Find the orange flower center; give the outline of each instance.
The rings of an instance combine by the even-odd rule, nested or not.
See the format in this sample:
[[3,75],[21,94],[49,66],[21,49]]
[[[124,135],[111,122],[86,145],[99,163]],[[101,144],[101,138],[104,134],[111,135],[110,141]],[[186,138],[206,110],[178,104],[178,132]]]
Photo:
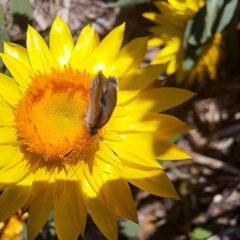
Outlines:
[[29,151],[42,154],[47,159],[68,159],[71,155],[83,153],[94,141],[88,133],[87,127],[85,123],[85,112],[88,106],[89,100],[89,94],[90,82],[93,77],[89,74],[85,72],[80,72],[69,67],[62,70],[58,70],[52,69],[51,73],[39,73],[32,77],[32,83],[26,91],[23,97],[20,101],[14,113],[16,126],[19,136],[24,140],[24,144],[27,145]]

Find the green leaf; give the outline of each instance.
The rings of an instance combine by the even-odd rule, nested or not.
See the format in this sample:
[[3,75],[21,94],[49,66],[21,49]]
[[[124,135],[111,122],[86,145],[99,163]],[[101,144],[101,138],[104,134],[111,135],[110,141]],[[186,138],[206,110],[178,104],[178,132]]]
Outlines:
[[176,142],[179,138],[181,135],[177,135],[175,136],[174,136],[169,139],[168,140],[172,143],[176,143]]
[[14,14],[18,14],[27,16],[30,20],[33,18],[33,13],[31,5],[29,4],[28,0],[12,0],[11,5],[11,13]]
[[123,220],[125,221],[120,221],[119,223],[121,230],[120,228],[120,232],[124,234],[127,237],[136,237],[139,230],[139,225],[129,220]]
[[[3,52],[3,41],[9,41],[9,36],[8,36],[6,28],[4,28],[5,21],[4,18],[4,12],[1,4],[0,6],[0,52]],[[1,59],[0,62],[0,67],[2,67],[3,63]]]
[[225,0],[209,0],[206,4],[206,15],[205,20],[206,18],[205,27],[205,32],[209,38],[212,36],[212,30],[215,20],[216,22],[217,17],[222,5],[223,5],[224,1]]
[[238,0],[208,0],[205,6],[201,8],[193,18],[188,21],[184,35],[184,47],[187,47],[187,43],[195,46],[204,44],[210,39],[217,33],[222,31],[228,25],[232,18],[235,12],[237,6]]
[[[9,37],[7,33],[7,29],[4,26],[5,22],[4,17],[4,12],[1,4],[0,7],[0,52],[3,52],[3,47],[4,41],[9,41]],[[0,57],[0,69],[2,69],[4,65],[2,60]]]
[[193,231],[191,235],[191,239],[194,240],[199,240],[206,239],[213,235],[213,232],[210,230],[206,228],[200,227],[196,227]]
[[22,235],[23,239],[27,239],[27,224],[25,221],[23,225],[23,230]]
[[5,23],[4,17],[4,13],[2,5],[0,5],[0,23],[1,29],[4,25]]
[[6,41],[6,42],[10,41],[9,38],[8,34],[7,33],[6,29],[0,29],[0,52],[3,52],[3,42]]
[[127,7],[133,5],[139,4],[147,2],[149,2],[149,0],[119,0],[118,2],[109,4],[108,3],[107,7],[111,8],[122,7],[120,8]]
[[221,32],[230,22],[235,12],[238,2],[238,0],[232,0],[224,7],[222,15],[218,25],[218,27],[216,31],[217,32]]
[[189,20],[186,26],[183,42],[183,47],[185,51],[185,58],[182,64],[184,70],[191,70],[194,66],[198,58],[202,52],[202,45],[212,40],[213,36],[217,33],[223,31],[228,24],[229,24],[235,13],[238,2],[238,0],[208,0],[205,6],[202,7],[193,18]]
[[188,47],[188,44],[195,46],[199,46],[200,42],[202,44],[206,42],[207,40],[206,31],[204,31],[204,19],[206,16],[206,6],[202,7],[193,18],[189,20],[186,26],[184,35],[184,39],[183,43],[184,48]]

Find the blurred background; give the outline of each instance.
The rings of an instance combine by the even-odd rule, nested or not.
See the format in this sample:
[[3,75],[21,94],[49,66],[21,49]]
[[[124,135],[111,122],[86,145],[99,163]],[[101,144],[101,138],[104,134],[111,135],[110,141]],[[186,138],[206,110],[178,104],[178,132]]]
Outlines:
[[[194,98],[178,107],[166,112],[179,118],[196,129],[185,134],[171,139],[192,156],[193,160],[161,162],[181,198],[179,201],[157,197],[131,186],[132,191],[139,217],[139,225],[125,219],[118,218],[120,240],[188,240],[236,240],[240,239],[240,21],[239,17],[240,9],[238,0],[206,1],[197,0],[161,1],[139,0],[120,0],[116,1],[98,0],[0,0],[0,50],[3,51],[3,41],[9,41],[26,46],[26,32],[28,24],[37,29],[47,42],[51,25],[57,14],[69,25],[75,41],[83,27],[87,24],[93,24],[102,39],[114,27],[126,21],[125,44],[137,37],[150,36],[148,51],[142,65],[160,63],[167,65],[166,73],[158,78],[154,83],[160,87],[164,86],[186,88],[197,93]],[[13,232],[11,240],[26,239],[26,229],[25,218],[16,213],[8,222],[0,223],[0,239],[7,239],[5,235],[7,229]],[[53,214],[51,214],[47,223],[36,239],[41,240],[57,239],[54,227]],[[84,240],[100,240],[105,238],[98,230],[89,215]],[[1,72],[8,73],[1,61],[0,66]]]

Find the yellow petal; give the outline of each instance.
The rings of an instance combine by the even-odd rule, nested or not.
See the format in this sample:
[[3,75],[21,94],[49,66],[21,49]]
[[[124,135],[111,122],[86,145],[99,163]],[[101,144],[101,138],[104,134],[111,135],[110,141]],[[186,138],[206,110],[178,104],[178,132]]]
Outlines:
[[160,147],[156,148],[155,149],[155,154],[157,159],[162,160],[184,160],[192,158],[184,151],[180,148],[174,144],[164,139],[159,139],[154,143],[158,146]]
[[107,126],[109,128],[112,130],[119,132],[133,131],[142,132],[140,131],[154,132],[154,134],[157,130],[160,137],[164,139],[167,139],[171,137],[188,131],[192,129],[193,128],[189,126],[184,123],[178,119],[172,116],[164,114],[151,113],[147,114],[143,117],[142,116],[135,113],[133,113],[124,117],[118,118],[116,118],[112,117]]
[[38,167],[34,173],[33,183],[30,185],[33,185],[33,187],[32,186],[31,191],[27,199],[25,204],[25,208],[27,208],[34,202],[36,198],[39,198],[39,194],[38,189],[37,187],[34,187],[35,185],[38,186],[39,183],[47,183],[51,184],[55,181],[52,181],[53,175],[54,170],[46,171],[45,167],[42,167],[41,164],[44,166],[43,162],[39,161]]
[[16,59],[23,64],[27,66],[27,68],[30,68],[29,56],[28,55],[27,49],[17,44],[9,42],[10,43],[4,43],[4,54],[8,55]]
[[1,128],[0,129],[0,144],[7,143],[12,143],[17,141],[17,136],[18,138],[17,134],[16,129],[11,127],[3,127]]
[[152,89],[148,89],[140,93],[137,98],[128,105],[128,109],[132,110],[133,111],[138,111],[142,112],[142,111],[146,112],[150,111],[157,112],[161,112],[173,107],[177,106],[186,101],[195,95],[195,93],[189,91],[184,89],[172,88],[167,88],[163,87],[165,88]]
[[67,199],[69,209],[68,210],[72,216],[74,220],[74,222],[79,230],[82,236],[84,235],[85,228],[87,215],[87,210],[85,201],[83,199],[82,195],[83,195],[82,191],[81,186],[77,180],[73,181],[72,180],[65,182],[64,192],[65,196]]
[[37,169],[38,165],[38,163],[32,164],[31,166],[27,160],[23,159],[23,154],[24,153],[20,152],[20,149],[16,149],[19,151],[16,151],[13,157],[9,162],[8,164],[4,166],[5,167],[1,169],[1,173],[0,188],[2,188],[10,184],[13,184],[18,182],[24,179],[25,178]]
[[25,187],[21,186],[13,185],[4,190],[0,197],[0,207],[1,205],[0,212],[0,222],[4,221],[20,209],[24,204],[26,200],[29,190],[30,187]]
[[[116,142],[108,141],[107,137],[110,137],[115,133],[107,134],[110,135],[105,137],[105,141],[123,162],[123,166],[132,166],[136,165],[137,168],[151,168],[155,169],[162,168],[160,164],[155,160],[156,156],[154,151],[157,146],[153,146],[153,134],[151,133],[144,132],[142,133],[128,133],[121,134],[122,141]],[[138,150],[141,149],[141,151]]]
[[0,54],[5,65],[6,65],[10,72],[13,77],[19,85],[21,90],[24,92],[28,86],[28,85],[31,81],[30,75],[31,77],[32,73],[32,69],[29,68],[16,59],[10,56],[4,54]]
[[31,65],[33,69],[38,70],[42,72],[50,72],[51,68],[57,68],[59,65],[56,59],[51,55],[50,51],[45,42],[41,36],[35,29],[30,26],[28,27],[27,36],[27,45],[28,53]]
[[110,64],[106,70],[109,72],[109,75],[113,74],[119,79],[121,79],[126,73],[130,73],[137,70],[142,62],[143,59],[146,53],[148,37],[141,37],[143,38],[138,38],[133,40],[122,48],[117,56],[117,60]]
[[139,113],[143,112],[145,113],[149,111],[160,112],[176,106],[184,102],[195,95],[195,94],[187,90],[174,88],[167,88],[163,87],[165,88],[152,89],[148,89],[144,91],[141,92],[135,100],[133,100],[130,104],[126,106],[129,110],[138,112],[139,110]]
[[7,145],[0,145],[0,153],[1,151],[0,158],[0,168],[1,168],[6,165],[9,161],[9,159],[12,159],[16,153],[17,152],[19,151],[19,146],[9,145],[11,146]]
[[144,88],[153,82],[159,76],[165,71],[166,67],[166,65],[161,64],[157,64],[155,65],[148,65],[147,67],[138,69],[135,73],[127,75],[127,76],[123,78],[119,84],[119,88],[122,90],[129,90],[133,91],[135,90]]
[[[185,2],[181,2],[177,0],[168,0],[169,4],[174,8],[179,11],[184,12],[186,11],[187,6]],[[191,2],[193,2],[196,0],[191,0]]]
[[177,68],[177,60],[178,59],[174,58],[170,61],[169,62],[169,63],[167,67],[166,73],[169,75],[170,75],[176,72]]
[[[0,125],[3,126],[13,126],[14,117],[13,112],[13,110],[1,96],[0,98]],[[1,84],[0,86],[0,93],[1,91]]]
[[162,26],[162,27],[166,28],[171,27],[172,29],[174,24],[167,19],[164,15],[153,12],[146,12],[148,13],[144,13],[143,16],[148,19],[152,21],[158,25]]
[[126,167],[124,172],[120,174],[131,183],[136,186],[148,192],[158,196],[167,197],[172,198],[179,199],[178,195],[175,190],[171,182],[164,171],[160,169],[158,170],[153,170],[149,171],[131,168]]
[[[154,159],[169,160],[180,160],[192,158],[188,154],[178,147],[167,140],[162,138],[158,132],[154,135],[148,132],[141,132],[143,133],[121,134],[124,135],[124,142],[120,144],[124,147],[125,145],[125,152],[118,156],[124,158],[124,164],[126,160],[135,164],[141,164],[142,166],[156,168],[162,168],[158,163],[156,165]],[[127,158],[129,151],[132,156],[137,156],[139,160],[130,159],[130,157]],[[113,147],[113,149],[118,155],[119,150],[115,145],[116,151]],[[141,149],[141,151],[138,150]]]
[[195,12],[197,12],[204,4],[205,6],[205,1],[201,0],[186,0],[186,4],[188,7],[190,9]]
[[[85,162],[84,164],[82,160],[79,165],[75,166],[72,166],[72,168],[75,174],[73,175],[78,181],[78,182],[81,192],[80,192],[82,200],[83,200],[84,204],[84,206],[87,206],[87,197],[88,183],[84,175]],[[86,161],[88,161],[88,157],[87,156]],[[92,155],[91,158],[93,157]]]
[[90,198],[89,196],[88,201],[88,205],[91,216],[93,220],[99,229],[105,236],[108,239],[115,240],[119,239],[117,237],[117,219],[115,214],[110,211],[106,205],[96,197],[97,198]]
[[[161,57],[161,50],[152,61],[151,63],[152,65],[159,64],[168,64],[167,67],[168,67],[171,61],[176,60],[176,54],[172,54],[165,57]],[[176,70],[176,67],[175,68]]]
[[[161,116],[156,117],[158,118],[160,123],[158,127],[158,135],[162,137],[160,138],[167,139],[177,135],[181,134],[193,129],[193,127],[189,126],[183,122],[173,116],[168,115],[164,114],[157,114]],[[149,120],[151,119],[149,118],[148,118]],[[144,119],[145,121],[145,116]]]
[[87,187],[88,205],[89,203],[89,199],[96,199],[108,208],[108,210],[115,214],[115,211],[114,204],[112,201],[108,201],[108,199],[106,195],[106,184],[104,180],[103,174],[104,174],[98,166],[95,166],[98,164],[96,163],[97,164],[90,167],[92,168],[87,171],[85,169],[84,173],[85,177],[85,181],[88,183]]
[[[122,106],[117,105],[114,110],[112,117],[124,117],[128,114],[129,114],[129,110]],[[109,120],[111,121],[112,118]]]
[[142,14],[142,16],[156,23],[157,24],[161,25],[162,23],[162,21],[159,21],[162,16],[163,15],[153,12],[146,12]]
[[179,51],[180,43],[180,42],[178,38],[175,38],[171,40],[167,45],[167,46],[162,49],[158,55],[158,58],[161,58],[163,62],[168,61],[164,59],[166,58],[168,58],[172,55],[177,55],[175,54]]
[[30,192],[30,196],[32,200],[31,203],[27,225],[28,239],[35,239],[35,238],[38,233],[42,228],[46,222],[49,216],[49,214],[52,208],[54,199],[55,197],[54,190],[54,186],[48,182],[38,182],[34,181]]
[[125,24],[122,24],[114,29],[101,41],[96,50],[95,56],[94,69],[96,71],[102,70],[106,68],[109,64],[115,60],[118,54],[122,44],[124,33],[125,28]]
[[124,179],[123,180],[112,165],[110,172],[103,175],[106,183],[106,197],[108,198],[107,202],[113,202],[115,206],[115,210],[117,215],[131,220],[137,223],[138,221],[137,214],[134,202],[131,193],[128,183]]
[[77,239],[78,235],[79,235],[80,231],[74,220],[75,220],[73,216],[69,210],[69,204],[73,204],[71,202],[69,203],[66,190],[62,189],[61,190],[62,193],[60,197],[55,200],[54,207],[54,220],[57,234],[59,239],[62,240],[70,240]]
[[[186,25],[186,20],[184,20],[184,17],[181,17],[185,15],[185,11],[179,11],[177,12],[169,3],[165,2],[161,2],[158,4],[153,3],[159,8],[159,9],[162,15],[163,14],[169,22],[171,22],[175,29],[176,28],[184,30],[184,26]],[[185,4],[179,4],[179,1],[177,1],[179,5],[177,6],[181,8],[182,6],[186,8],[187,7],[183,5]]]
[[170,40],[171,42],[172,38],[175,38],[182,39],[183,37],[185,27],[185,23],[182,29],[181,29],[170,27],[162,27],[157,25],[157,26],[150,27],[149,30],[151,32],[157,36],[164,41],[164,44],[167,45]]
[[154,47],[161,46],[164,42],[164,40],[157,37],[152,37],[148,42],[148,46],[150,46]]
[[84,169],[85,184],[87,184],[87,192],[88,196],[93,197],[97,197],[101,199],[105,199],[105,195],[104,182],[101,170],[96,166],[94,164],[89,170],[89,166],[85,164]]
[[96,157],[101,161],[102,161],[108,164],[118,166],[122,165],[122,164],[119,158],[115,155],[111,149],[107,144],[105,141],[106,140],[102,140],[100,141],[99,142],[99,150],[95,152]]
[[50,43],[49,41],[50,46],[50,50],[52,54],[58,61],[60,65],[65,65],[68,61],[72,54],[74,47],[74,45],[71,33],[66,23],[59,17],[57,17],[55,21],[53,23],[50,33]]
[[133,91],[129,90],[120,90],[119,92],[118,90],[117,105],[120,105],[130,101],[130,100],[135,98],[140,92],[142,90],[137,90]]
[[17,84],[14,79],[5,75],[0,73],[0,95],[5,99],[3,100],[2,98],[1,102],[5,101],[5,109],[9,108],[8,109],[10,110],[12,108],[6,106],[6,102],[7,102],[13,106],[15,106],[18,102],[21,97],[21,95],[19,91],[19,88]]
[[162,2],[160,1],[155,1],[153,2],[154,4],[161,13],[161,10]]
[[69,63],[67,63],[73,67],[73,68],[78,69],[82,71],[85,69],[89,72],[91,73],[93,66],[93,58],[92,54],[96,48],[99,44],[99,39],[98,35],[91,26],[87,25],[87,26],[83,28],[78,39],[71,58],[69,59]]

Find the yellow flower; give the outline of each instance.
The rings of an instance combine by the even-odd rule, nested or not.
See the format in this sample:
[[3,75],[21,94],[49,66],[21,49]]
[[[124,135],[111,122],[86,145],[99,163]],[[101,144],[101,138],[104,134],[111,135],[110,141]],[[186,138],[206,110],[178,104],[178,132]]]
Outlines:
[[[161,14],[150,12],[152,13],[144,13],[143,16],[155,22],[158,25],[149,29],[153,34],[153,38],[149,42],[149,46],[161,46],[163,47],[151,63],[152,64],[163,64],[167,63],[167,68],[166,72],[169,76],[177,71],[177,79],[179,83],[185,79],[188,72],[184,72],[182,68],[182,63],[184,55],[183,43],[184,35],[187,23],[205,4],[205,0],[168,0],[168,2],[154,2]],[[222,57],[221,44],[222,46],[222,38],[220,32],[214,36],[213,42],[209,42],[202,47],[202,52],[193,70],[187,78],[192,83],[194,78],[198,78],[200,82],[203,78],[204,74],[207,73],[212,80],[216,77],[216,69],[219,61]],[[211,61],[211,67],[207,66]]]
[[[203,80],[205,72],[208,75],[211,80],[215,80],[217,77],[217,68],[219,64],[220,60],[224,58],[223,47],[223,41],[222,39],[223,35],[222,33],[218,33],[214,35],[213,41],[207,43],[203,46],[203,50],[197,62],[191,71],[189,71],[188,76],[188,82],[191,84],[189,85],[193,84],[194,80],[197,79],[199,83]],[[183,76],[179,76],[179,80],[183,79],[184,73]]]
[[[137,222],[137,215],[127,182],[129,182],[151,193],[165,197],[179,198],[161,165],[154,159],[169,160],[190,158],[186,153],[167,140],[171,137],[187,131],[191,128],[174,117],[157,113],[182,103],[194,94],[186,90],[166,88],[146,88],[164,69],[156,65],[139,69],[147,48],[147,38],[138,38],[121,48],[124,31],[124,23],[116,28],[100,42],[97,33],[89,25],[83,29],[75,45],[68,26],[58,17],[52,25],[49,48],[35,29],[29,27],[27,33],[27,49],[12,43],[5,43],[1,56],[13,77],[0,74],[0,99],[0,151],[0,189],[4,190],[0,198],[0,215],[0,221],[6,219],[20,208],[29,211],[28,224],[28,239],[33,239],[41,229],[48,218],[50,210],[53,206],[56,231],[60,240],[76,239],[79,234],[83,235],[88,210],[98,227],[108,239],[117,239],[117,231],[116,216],[122,216]],[[90,135],[86,118],[86,110],[89,110],[90,86],[92,79],[99,74],[99,70],[108,79],[111,75],[118,79],[117,103],[109,122],[95,134]],[[110,104],[112,99],[106,99]]]
[[17,212],[4,222],[0,222],[0,229],[1,235],[0,239],[2,240],[9,239],[21,239],[23,228],[23,224],[27,214],[22,215],[21,212],[21,210],[20,210]]

